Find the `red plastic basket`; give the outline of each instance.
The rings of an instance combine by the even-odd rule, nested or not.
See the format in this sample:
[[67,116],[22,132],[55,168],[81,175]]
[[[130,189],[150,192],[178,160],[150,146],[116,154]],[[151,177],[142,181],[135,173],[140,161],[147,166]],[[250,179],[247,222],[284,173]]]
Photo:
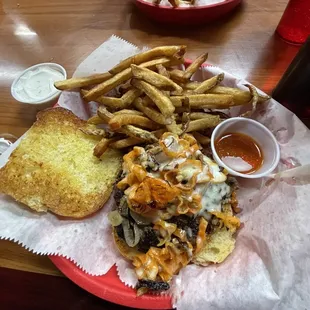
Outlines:
[[232,11],[236,6],[240,4],[242,0],[227,0],[223,2],[211,5],[204,6],[190,7],[186,7],[174,8],[166,6],[160,6],[149,3],[142,0],[134,0],[137,7],[148,17],[156,22],[172,24],[179,25],[196,25],[205,23],[209,23],[216,20]]
[[105,275],[99,276],[91,276],[83,271],[72,262],[64,257],[56,256],[49,256],[50,259],[61,272],[76,284],[90,293],[105,300],[121,305],[138,309],[172,309],[171,296],[162,296],[146,294],[137,298],[135,290],[124,285],[120,280],[117,274],[116,268],[114,265]]

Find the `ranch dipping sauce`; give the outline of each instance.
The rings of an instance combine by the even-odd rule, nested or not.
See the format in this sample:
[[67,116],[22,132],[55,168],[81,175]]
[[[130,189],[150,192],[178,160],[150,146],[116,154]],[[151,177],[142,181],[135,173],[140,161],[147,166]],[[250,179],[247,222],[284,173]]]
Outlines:
[[31,70],[26,71],[18,80],[15,85],[15,94],[18,100],[25,102],[30,102],[34,103],[39,102],[46,99],[58,91],[54,86],[54,82],[56,81],[65,79],[65,76],[59,71],[51,67],[46,65],[47,66],[40,66]]

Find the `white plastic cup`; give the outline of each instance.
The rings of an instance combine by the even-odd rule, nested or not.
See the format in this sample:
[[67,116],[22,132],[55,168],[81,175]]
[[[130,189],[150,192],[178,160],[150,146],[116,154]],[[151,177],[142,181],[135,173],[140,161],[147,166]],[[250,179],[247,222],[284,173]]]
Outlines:
[[55,63],[41,63],[30,67],[25,70],[15,78],[11,86],[11,95],[18,101],[22,103],[37,107],[39,110],[47,108],[55,104],[57,101],[61,93],[61,91],[57,89],[54,90],[49,96],[45,98],[40,101],[26,101],[21,99],[16,92],[16,85],[20,78],[27,72],[31,70],[33,70],[40,67],[49,67],[61,73],[65,79],[67,78],[67,74],[65,69],[60,65]]
[[[268,176],[278,165],[280,158],[280,149],[277,141],[270,130],[260,123],[254,120],[241,117],[235,117],[226,120],[219,124],[214,130],[211,137],[211,147],[214,159],[218,165],[226,169],[229,173],[231,175],[252,179]],[[250,174],[239,172],[234,170],[225,164],[218,155],[215,146],[215,142],[224,135],[229,133],[239,133],[247,135],[254,139],[259,146],[263,154],[263,158],[264,160],[262,166],[256,171]]]

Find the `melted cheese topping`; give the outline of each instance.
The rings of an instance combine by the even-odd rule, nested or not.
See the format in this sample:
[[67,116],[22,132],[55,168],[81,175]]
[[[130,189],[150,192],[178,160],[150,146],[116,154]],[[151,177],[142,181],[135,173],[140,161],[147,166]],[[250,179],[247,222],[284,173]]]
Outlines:
[[202,207],[200,211],[199,212],[200,216],[203,212],[207,211],[210,212],[218,211],[216,212],[221,212],[221,208],[222,202],[226,195],[227,197],[230,193],[230,186],[225,183],[208,183],[204,184],[201,184],[197,185],[195,190],[193,191],[196,193],[200,194],[201,198],[202,196],[201,203]]
[[124,170],[126,177],[118,183],[119,188],[127,187],[125,192],[129,203],[135,212],[140,213],[146,213],[153,209],[160,210],[160,217],[164,220],[176,215],[183,214],[202,214],[206,212],[221,212],[221,206],[223,201],[230,193],[230,188],[225,182],[227,177],[224,173],[220,171],[220,167],[212,160],[201,152],[196,141],[193,137],[188,135],[182,138],[170,133],[165,133],[161,139],[159,145],[147,150],[141,147],[135,147],[131,152],[124,156]]

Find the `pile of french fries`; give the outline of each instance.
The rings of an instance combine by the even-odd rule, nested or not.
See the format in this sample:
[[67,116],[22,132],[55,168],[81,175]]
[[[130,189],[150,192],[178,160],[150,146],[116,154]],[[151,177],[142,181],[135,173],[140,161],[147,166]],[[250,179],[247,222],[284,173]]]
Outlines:
[[[70,90],[79,88],[82,96],[86,102],[94,101],[99,104],[97,114],[89,119],[89,129],[82,129],[85,134],[101,137],[94,150],[94,155],[100,158],[108,148],[122,149],[145,143],[155,143],[162,134],[167,131],[180,135],[190,133],[204,146],[211,142],[206,132],[219,124],[222,120],[223,113],[211,111],[209,109],[223,110],[234,106],[252,103],[253,107],[258,103],[269,99],[269,97],[259,96],[254,86],[248,85],[249,91],[245,91],[235,88],[224,87],[219,85],[224,78],[223,73],[201,82],[191,80],[192,76],[203,64],[209,56],[205,53],[192,62],[184,71],[177,68],[184,63],[184,55],[186,51],[186,46],[161,46],[125,59],[107,73],[99,74],[83,78],[73,78],[55,83],[55,87],[61,90]],[[111,90],[118,95],[110,96]]]
[[[186,4],[195,5],[195,0],[168,0],[170,4],[174,7],[178,7],[182,4]],[[163,1],[161,0],[153,0],[153,3],[157,5],[158,5]]]

